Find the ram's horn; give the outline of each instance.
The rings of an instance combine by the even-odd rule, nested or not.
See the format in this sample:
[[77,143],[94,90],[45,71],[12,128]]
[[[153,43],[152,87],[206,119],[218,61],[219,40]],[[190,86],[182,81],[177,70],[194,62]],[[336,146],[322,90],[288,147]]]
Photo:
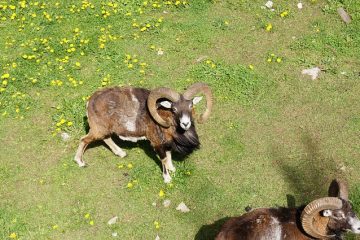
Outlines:
[[192,85],[191,85],[184,93],[183,95],[185,99],[190,100],[196,95],[201,93],[205,95],[206,99],[206,109],[204,113],[202,114],[198,120],[199,123],[203,123],[208,119],[212,109],[213,100],[212,98],[212,94],[211,90],[207,84],[203,83],[196,83]]
[[168,119],[166,119],[166,120],[161,117],[157,111],[157,101],[162,98],[164,98],[170,100],[171,102],[175,102],[179,100],[180,96],[178,93],[169,88],[160,87],[162,88],[158,88],[151,91],[148,97],[147,102],[148,109],[150,113],[154,120],[162,126],[168,128],[173,123]]
[[306,206],[303,211],[301,215],[301,223],[304,230],[307,234],[315,238],[326,238],[326,239],[334,237],[334,235],[326,235],[326,234],[319,231],[319,229],[315,228],[314,223],[314,218],[322,211],[327,209],[331,210],[340,209],[342,208],[342,202],[339,198],[333,197],[324,197],[326,198],[321,198],[313,201]]

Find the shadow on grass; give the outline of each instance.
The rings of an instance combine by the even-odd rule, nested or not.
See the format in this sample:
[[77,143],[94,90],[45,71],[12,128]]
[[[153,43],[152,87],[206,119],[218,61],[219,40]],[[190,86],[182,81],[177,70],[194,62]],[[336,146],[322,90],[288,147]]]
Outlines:
[[[333,158],[325,157],[321,153],[318,140],[312,136],[309,132],[303,132],[301,136],[301,141],[304,147],[305,152],[304,156],[299,159],[295,159],[290,157],[279,148],[273,147],[271,153],[273,158],[277,164],[279,171],[298,199],[297,205],[310,201],[318,197],[327,196],[326,191],[332,179],[338,177],[342,174]],[[294,206],[295,204],[295,199],[293,199],[287,204]]]
[[[160,169],[162,169],[162,165],[156,153],[150,144],[150,142],[146,140],[144,142],[144,140],[136,142],[124,141],[115,136],[112,136],[113,141],[121,148],[125,150],[125,152],[130,149],[137,148],[141,148],[149,158],[150,158],[158,165]],[[107,148],[111,153],[111,149],[106,145],[104,141],[100,140],[92,142],[88,145],[86,149],[95,148],[101,146]],[[183,161],[188,157],[177,153],[172,152],[172,160],[175,161]]]
[[230,219],[230,217],[225,217],[219,220],[218,220],[212,224],[207,225],[203,225],[200,229],[195,236],[194,240],[211,240],[215,239],[216,236],[220,230],[222,226],[226,221]]

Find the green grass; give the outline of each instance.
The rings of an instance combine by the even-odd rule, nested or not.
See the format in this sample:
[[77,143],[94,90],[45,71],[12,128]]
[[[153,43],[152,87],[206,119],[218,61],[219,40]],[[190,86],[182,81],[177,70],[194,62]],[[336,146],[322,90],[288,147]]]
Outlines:
[[[297,206],[327,194],[327,186],[334,177],[342,177],[348,180],[354,209],[360,214],[359,135],[360,131],[359,96],[360,9],[356,0],[333,0],[303,1],[304,7],[301,11],[296,8],[297,0],[275,2],[273,12],[261,8],[266,1],[235,0],[217,1],[200,0],[168,5],[163,1],[48,1],[42,2],[26,1],[23,8],[20,1],[0,1],[0,67],[0,137],[2,144],[0,155],[0,239],[84,239],[117,239],[111,235],[116,232],[119,239],[155,239],[157,234],[162,239],[212,239],[221,225],[228,217],[242,214],[245,207],[286,206],[288,197],[294,196]],[[185,159],[175,155],[177,171],[170,186],[164,184],[156,155],[147,142],[135,143],[119,143],[129,155],[123,159],[116,157],[99,142],[87,150],[84,157],[89,166],[82,170],[72,161],[81,136],[85,135],[87,127],[85,108],[87,97],[100,88],[114,85],[153,88],[166,85],[180,91],[195,82],[207,82],[214,92],[214,108],[208,123],[196,125],[202,145],[200,149]],[[323,69],[319,78],[314,81],[300,73],[302,69],[315,66]],[[352,23],[346,26],[335,12],[340,5],[352,15]],[[174,209],[182,200],[191,210],[188,214],[180,213]],[[106,222],[115,215],[120,217],[116,224],[109,226]],[[165,209],[162,204],[163,199],[171,199],[171,206]],[[64,142],[59,135],[65,131],[71,140]],[[155,228],[154,220],[160,223],[160,229]],[[272,26],[271,31],[265,31],[270,22]],[[166,193],[164,197],[159,196],[160,189]],[[350,234],[347,239],[357,239]],[[286,11],[288,16],[279,16]],[[160,49],[164,55],[157,54]]]

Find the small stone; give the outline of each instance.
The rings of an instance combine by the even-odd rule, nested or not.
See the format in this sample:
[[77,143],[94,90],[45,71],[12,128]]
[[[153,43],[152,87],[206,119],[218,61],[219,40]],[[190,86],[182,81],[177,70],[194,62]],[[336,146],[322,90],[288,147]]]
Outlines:
[[273,5],[273,2],[271,1],[267,1],[265,4],[266,7],[270,9],[272,9]]
[[316,79],[321,71],[322,70],[318,67],[313,67],[315,68],[301,70],[303,71],[301,72],[302,74],[311,76],[311,79],[314,80]]
[[343,21],[347,24],[349,24],[351,22],[351,18],[349,14],[343,9],[345,8],[338,8],[337,11]]
[[152,206],[156,207],[158,205],[156,204],[158,203],[154,202],[153,201]]
[[181,202],[176,209],[177,210],[182,212],[185,213],[189,212],[190,210],[185,204],[184,202]]
[[164,51],[161,49],[160,48],[157,52],[157,56],[158,54],[160,56],[164,54]]
[[171,200],[167,199],[163,201],[163,206],[166,208],[170,206],[171,202]]
[[112,218],[108,221],[109,226],[110,225],[115,224],[117,222],[118,218],[118,216],[116,216]]
[[113,232],[112,235],[112,237],[117,237],[118,235],[118,233],[117,232]]
[[63,131],[60,135],[63,141],[68,141],[70,139],[70,135],[68,133],[64,132]]
[[297,5],[298,9],[302,9],[303,7],[302,3],[300,1]]
[[155,239],[156,240],[160,240],[160,238],[158,234]]
[[209,57],[207,56],[201,56],[197,58],[196,61],[198,63],[199,63],[207,59]]

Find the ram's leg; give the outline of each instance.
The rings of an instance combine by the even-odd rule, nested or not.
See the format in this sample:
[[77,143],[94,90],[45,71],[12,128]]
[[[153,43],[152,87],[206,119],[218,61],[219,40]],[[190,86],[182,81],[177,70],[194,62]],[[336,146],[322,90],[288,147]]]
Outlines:
[[175,172],[176,170],[176,169],[173,165],[172,160],[171,151],[166,151],[166,163],[165,163],[167,170],[172,171],[170,172]]
[[155,150],[159,156],[160,159],[162,164],[162,169],[164,181],[166,183],[170,183],[171,181],[171,177],[168,170],[166,166],[167,160],[167,156],[165,151],[163,147],[159,146],[161,147],[155,147]]
[[123,150],[117,145],[116,144],[112,139],[113,138],[109,137],[103,140],[109,147],[115,155],[120,156],[122,158],[126,156],[127,155],[125,151]]
[[80,167],[84,167],[86,165],[82,158],[83,156],[83,154],[88,144],[95,140],[91,133],[89,132],[87,135],[81,138],[80,143],[77,150],[74,160],[76,161],[79,166]]

